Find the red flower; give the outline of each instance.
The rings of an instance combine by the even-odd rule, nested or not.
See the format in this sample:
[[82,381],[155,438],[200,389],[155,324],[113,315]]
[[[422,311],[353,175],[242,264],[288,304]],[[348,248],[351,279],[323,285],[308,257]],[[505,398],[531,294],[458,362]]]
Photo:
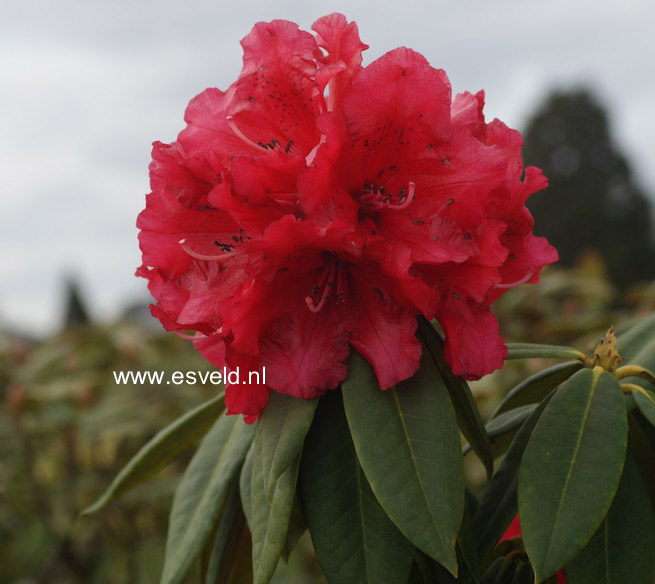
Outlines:
[[[506,531],[503,535],[500,540],[501,541],[517,537],[521,537],[521,527],[519,517],[517,514]],[[558,584],[567,584],[567,580],[564,571],[560,571],[556,573],[556,577]]]
[[151,310],[168,330],[193,330],[195,346],[214,364],[244,371],[265,369],[267,385],[229,386],[226,400],[229,413],[242,413],[252,420],[266,403],[269,388],[309,399],[339,385],[346,375],[345,361],[352,346],[373,365],[382,390],[415,373],[421,350],[415,335],[417,314],[438,318],[446,334],[446,356],[456,373],[473,380],[501,366],[506,350],[488,305],[509,287],[537,279],[540,267],[557,259],[556,250],[532,234],[532,220],[524,204],[526,197],[546,184],[539,170],[521,166],[521,136],[498,121],[486,125],[482,115],[483,95],[459,94],[451,105],[450,87],[444,71],[433,69],[421,55],[407,49],[395,49],[363,69],[357,26],[336,13],[314,23],[315,37],[284,20],[257,24],[243,41],[244,65],[238,80],[224,92],[210,88],[192,100],[185,115],[187,126],[171,146],[155,142],[150,170],[152,191],[138,220],[143,262],[137,273],[149,279],[149,288],[158,303]]

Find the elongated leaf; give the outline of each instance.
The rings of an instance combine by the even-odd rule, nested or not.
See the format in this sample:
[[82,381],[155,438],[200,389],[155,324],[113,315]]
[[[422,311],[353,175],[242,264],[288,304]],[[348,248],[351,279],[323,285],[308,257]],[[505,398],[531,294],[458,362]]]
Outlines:
[[463,463],[459,435],[452,404],[443,385],[434,383],[440,374],[435,362],[424,349],[418,372],[411,378],[384,392],[380,392],[374,372],[366,360],[353,351],[348,366],[348,378],[343,384],[343,397],[346,414],[359,461],[375,495],[388,515],[412,543],[456,575],[457,567],[455,544],[463,513],[464,499]]
[[634,459],[628,450],[621,481],[607,516],[588,544],[566,569],[569,584],[650,584],[653,564],[655,545],[654,522],[648,492]]
[[561,363],[538,372],[521,382],[511,389],[501,402],[491,417],[492,419],[509,410],[531,403],[535,403],[539,402],[556,387],[570,377],[576,372],[583,367],[582,363],[578,361]]
[[204,578],[205,584],[214,584],[217,580],[219,573],[232,539],[234,538],[233,533],[240,517],[244,517],[241,510],[241,503],[237,485],[233,485],[231,494],[219,519],[218,525],[206,553],[208,554],[207,566]]
[[519,565],[517,568],[512,584],[534,584],[534,573],[530,564],[526,562]]
[[250,528],[252,536],[252,553],[254,577],[254,584],[268,584],[274,574],[285,545],[295,492],[300,458],[299,457],[287,468],[273,485],[273,493],[270,503],[266,496],[262,471],[262,449],[256,438],[253,455],[251,486],[251,517]]
[[126,492],[152,477],[172,462],[185,449],[197,443],[213,424],[224,408],[224,394],[222,393],[190,411],[160,431],[144,446],[137,453],[118,474],[103,495],[92,505],[81,512],[82,515],[89,515],[99,511]]
[[[454,376],[443,356],[444,342],[431,323],[422,317],[418,317],[419,333],[424,343],[438,367],[442,381],[445,385],[454,408],[458,426],[471,447],[483,464],[489,478],[493,473],[494,460],[489,439],[486,432],[475,400],[467,383],[459,377]],[[435,384],[440,382],[435,380]]]
[[617,335],[617,346],[624,363],[641,364],[647,356],[647,352],[650,356],[651,362],[649,363],[644,362],[643,365],[652,369],[655,365],[655,350],[650,350],[649,347],[655,348],[655,312],[645,317],[640,317],[637,322]]
[[240,473],[239,482],[239,488],[242,506],[248,525],[251,525],[252,521],[252,504],[251,506],[252,481],[254,450],[254,444],[251,444]]
[[532,358],[565,359],[582,359],[586,356],[582,352],[570,347],[564,346],[549,345],[526,343],[507,343],[508,353],[506,359],[510,360]]
[[330,392],[321,398],[314,422],[307,438],[301,465],[301,486],[306,515],[317,556],[328,581],[338,583],[405,584],[410,570],[413,548],[387,516],[373,494],[358,461],[345,416],[340,392]]
[[[448,582],[442,583],[441,580],[443,579],[437,576],[435,569],[438,565],[430,558],[419,550],[415,550],[414,557],[414,561],[410,575],[410,579],[409,584],[449,584]],[[451,574],[444,570],[443,571],[450,579],[454,578]]]
[[615,378],[610,374],[597,368],[580,370],[559,388],[534,429],[523,458],[519,474],[519,514],[521,519],[523,539],[538,581],[542,581],[563,567],[577,555],[593,535],[606,515],[617,488],[625,458],[628,431],[626,412],[621,391]]
[[646,395],[638,391],[634,391],[632,394],[639,409],[642,414],[648,421],[651,425],[655,426],[655,395],[651,392],[645,389]]
[[655,510],[655,441],[649,439],[648,430],[653,434],[655,430],[643,417],[638,411],[633,411],[628,415],[629,433],[629,447],[640,469],[648,489],[653,507]]
[[523,424],[512,443],[498,470],[484,489],[473,520],[474,533],[478,534],[480,556],[484,558],[495,546],[507,529],[517,513],[517,490],[519,469],[524,452],[534,428],[552,396],[548,395],[544,400]]
[[244,423],[240,416],[221,416],[202,441],[175,493],[169,521],[164,569],[161,584],[175,584],[183,582],[193,564],[205,545],[215,523],[226,505],[231,488],[235,483],[254,434],[254,428]]
[[505,565],[502,558],[497,558],[490,566],[482,577],[481,582],[483,584],[495,584],[498,582],[501,575],[505,567]]
[[299,540],[307,529],[307,523],[298,493],[296,492],[291,512],[287,534],[282,556],[285,561],[288,561],[289,557]]
[[318,399],[306,400],[275,392],[271,392],[266,406],[260,415],[257,425],[256,439],[261,449],[262,474],[266,496],[271,501],[277,480],[298,458],[314,415]]
[[211,561],[205,584],[253,584],[253,579],[251,538],[244,515],[240,510],[236,517],[219,566],[217,570],[213,572]]
[[[490,442],[494,451],[501,445],[504,450],[509,446],[514,435],[523,423],[530,415],[537,408],[538,404],[528,404],[503,413],[489,421],[486,426],[486,431],[489,437]],[[463,450],[466,455],[470,450],[470,445],[466,445]]]
[[473,526],[472,522],[473,516],[472,511],[469,505],[469,499],[468,496],[465,504],[464,515],[458,536],[457,549],[460,560],[459,581],[465,581],[479,583],[479,572],[480,560],[478,550],[477,534],[473,530]]
[[480,563],[475,535],[472,530],[471,503],[476,504],[472,495],[467,491],[463,518],[457,540],[456,550],[458,561],[458,577],[454,576],[431,558],[418,550],[415,550],[413,569],[410,575],[410,584],[412,583],[412,579],[419,584],[480,584],[479,571]]
[[538,406],[538,404],[528,404],[505,412],[492,420],[487,424],[486,429],[490,437],[494,438],[510,432],[520,427],[523,423],[532,413]]

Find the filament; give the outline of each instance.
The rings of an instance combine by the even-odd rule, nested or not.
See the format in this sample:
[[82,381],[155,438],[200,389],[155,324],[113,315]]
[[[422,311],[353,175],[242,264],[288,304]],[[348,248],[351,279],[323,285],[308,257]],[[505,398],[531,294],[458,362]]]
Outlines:
[[206,261],[221,261],[229,258],[238,254],[239,252],[235,251],[222,254],[212,255],[199,253],[191,249],[186,243],[186,239],[181,239],[179,242],[182,248],[187,254],[196,259]]
[[258,150],[268,150],[265,146],[261,146],[256,143],[250,139],[239,129],[234,120],[232,115],[226,116],[226,120],[228,124],[236,136],[248,145]]
[[526,274],[520,279],[514,282],[510,283],[502,283],[497,285],[496,288],[501,289],[510,289],[521,285],[527,282],[534,274],[534,269],[530,268]]

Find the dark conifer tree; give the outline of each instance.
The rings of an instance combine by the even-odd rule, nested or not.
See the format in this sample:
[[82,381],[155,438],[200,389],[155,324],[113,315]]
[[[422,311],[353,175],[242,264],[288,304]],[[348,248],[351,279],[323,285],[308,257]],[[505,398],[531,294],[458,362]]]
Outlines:
[[526,163],[541,167],[549,180],[548,189],[531,197],[527,205],[535,216],[538,233],[547,237],[560,253],[560,262],[564,265],[571,265],[582,251],[591,248],[597,249],[606,261],[610,278],[619,288],[638,280],[655,278],[655,241],[651,206],[649,200],[635,183],[629,163],[617,147],[610,133],[607,116],[603,108],[588,90],[581,90],[553,93],[531,120],[525,133],[524,155]]
[[63,329],[87,325],[91,323],[88,310],[78,283],[76,279],[68,277],[66,281],[65,301],[64,308]]

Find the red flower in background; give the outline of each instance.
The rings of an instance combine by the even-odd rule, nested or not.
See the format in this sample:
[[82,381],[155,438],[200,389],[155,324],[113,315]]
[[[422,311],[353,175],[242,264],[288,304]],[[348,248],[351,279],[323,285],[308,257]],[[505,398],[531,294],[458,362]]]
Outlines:
[[461,94],[451,103],[450,85],[444,72],[431,67],[421,55],[402,47],[361,68],[362,44],[355,24],[334,13],[313,24],[314,36],[283,20],[257,24],[243,41],[244,65],[238,80],[224,92],[210,88],[192,100],[185,114],[187,126],[172,145],[155,143],[150,171],[152,191],[137,222],[144,264],[136,273],[147,278],[156,303],[151,310],[168,330],[195,331],[194,344],[215,366],[251,370],[266,368],[266,384],[227,387],[227,410],[253,419],[265,404],[270,389],[309,399],[339,385],[346,375],[345,361],[352,346],[371,363],[383,390],[410,376],[417,370],[421,349],[415,335],[417,314],[439,319],[446,336],[446,356],[455,373],[473,380],[501,366],[506,350],[488,305],[510,287],[537,279],[542,266],[558,259],[554,248],[532,234],[532,219],[524,204],[528,195],[547,184],[538,168],[522,169],[520,135],[496,120],[486,125],[482,113],[483,95]]
[[[517,514],[506,531],[501,538],[500,541],[502,541],[517,537],[521,537],[522,533],[521,528],[519,517]],[[556,573],[557,584],[567,584],[567,580],[564,571],[560,571]]]

